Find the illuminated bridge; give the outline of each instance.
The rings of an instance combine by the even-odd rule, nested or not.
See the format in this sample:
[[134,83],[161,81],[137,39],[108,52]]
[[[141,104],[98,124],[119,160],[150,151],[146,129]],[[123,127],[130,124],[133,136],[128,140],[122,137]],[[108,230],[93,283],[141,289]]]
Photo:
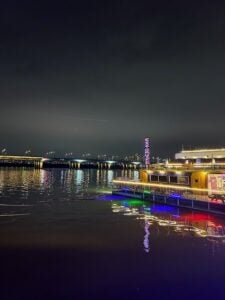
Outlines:
[[69,158],[49,158],[44,160],[44,167],[49,167],[53,166],[58,167],[66,167],[78,169],[81,168],[86,168],[107,169],[137,169],[141,167],[143,167],[142,166],[141,162],[127,161],[120,160],[120,161],[105,160],[93,159],[89,159]]
[[137,169],[143,166],[140,162],[128,161],[122,161],[124,160],[116,161],[108,160],[90,159],[68,158],[49,158],[30,156],[8,155],[0,155],[0,166],[22,166],[38,168],[52,168],[50,167],[72,168],[76,169],[83,168],[109,169]]
[[28,156],[10,155],[0,155],[0,166],[29,166],[37,168],[42,168],[44,159],[43,157]]

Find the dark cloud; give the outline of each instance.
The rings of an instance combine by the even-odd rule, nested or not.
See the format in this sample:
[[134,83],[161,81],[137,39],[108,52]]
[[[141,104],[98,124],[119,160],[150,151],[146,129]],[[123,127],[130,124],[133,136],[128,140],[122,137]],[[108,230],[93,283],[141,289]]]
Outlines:
[[144,135],[151,137],[155,155],[170,156],[183,145],[220,145],[224,143],[225,77],[225,6],[224,2],[208,1],[201,2],[191,1],[62,1],[12,1],[3,3],[0,13],[0,97],[1,101],[0,124],[1,146],[12,152],[22,151],[29,146],[35,152],[42,152],[52,149],[62,153],[68,151],[79,152],[106,152],[120,154],[142,152]]

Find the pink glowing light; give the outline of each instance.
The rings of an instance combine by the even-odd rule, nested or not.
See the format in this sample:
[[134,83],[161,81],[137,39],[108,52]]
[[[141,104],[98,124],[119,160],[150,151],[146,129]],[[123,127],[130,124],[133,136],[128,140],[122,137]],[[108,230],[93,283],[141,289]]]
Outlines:
[[150,138],[146,137],[144,141],[145,147],[145,164],[146,166],[150,165]]

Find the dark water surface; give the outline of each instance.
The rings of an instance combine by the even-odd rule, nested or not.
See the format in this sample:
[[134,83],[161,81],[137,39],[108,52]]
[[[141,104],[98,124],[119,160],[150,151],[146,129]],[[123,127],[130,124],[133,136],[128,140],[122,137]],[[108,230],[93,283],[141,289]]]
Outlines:
[[122,176],[138,179],[138,172],[83,170],[44,170],[0,169],[0,256],[1,260],[0,277],[0,299],[131,299],[225,299],[225,220],[219,217],[189,210],[183,210],[167,206],[152,204],[138,200],[112,196],[110,192],[112,178]]

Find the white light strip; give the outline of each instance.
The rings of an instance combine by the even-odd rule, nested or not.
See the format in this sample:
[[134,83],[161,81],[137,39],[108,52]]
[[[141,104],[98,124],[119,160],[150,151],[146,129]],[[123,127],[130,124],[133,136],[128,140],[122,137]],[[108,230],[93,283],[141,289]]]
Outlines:
[[41,161],[42,157],[38,157],[24,156],[12,156],[14,155],[4,156],[0,155],[0,159],[13,159],[17,160],[16,159],[20,160],[25,159],[25,160],[28,159],[40,159]]
[[207,189],[193,188],[185,186],[178,186],[165,184],[149,183],[139,182],[131,181],[117,180],[113,180],[113,183],[128,185],[138,186],[155,187],[169,189],[167,188],[173,189],[180,190],[205,192],[216,193],[221,193],[219,194],[225,193],[225,192],[223,189],[222,191],[216,190]]
[[199,152],[209,152],[218,151],[216,152],[221,151],[225,151],[225,148],[220,148],[222,149],[205,149],[191,150],[182,150],[181,153],[189,153],[196,152],[194,153]]

